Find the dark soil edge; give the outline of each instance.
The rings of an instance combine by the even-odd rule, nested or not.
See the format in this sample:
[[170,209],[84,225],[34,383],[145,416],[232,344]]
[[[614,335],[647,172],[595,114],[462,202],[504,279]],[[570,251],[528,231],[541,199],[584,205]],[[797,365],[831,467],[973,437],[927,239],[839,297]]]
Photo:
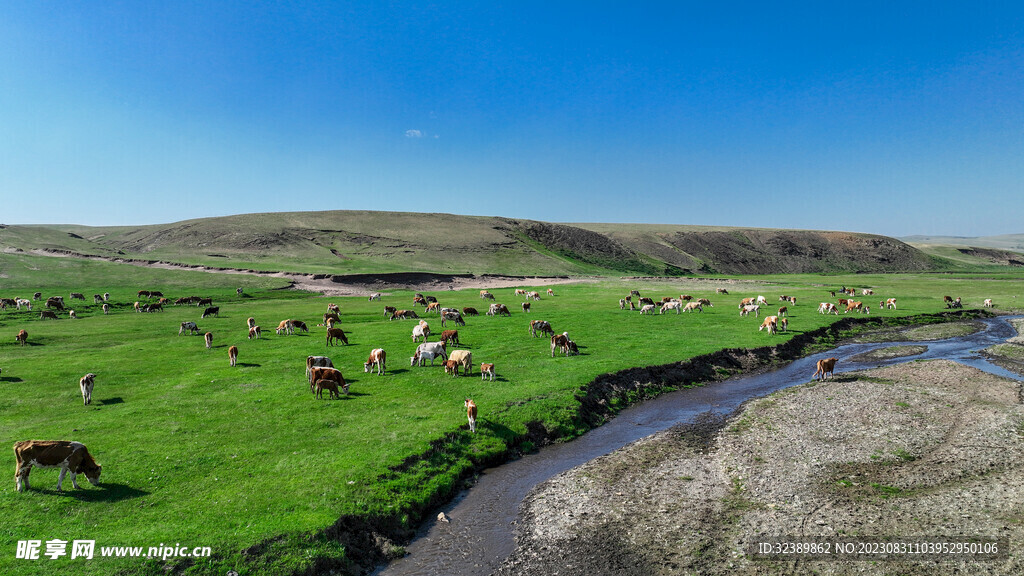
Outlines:
[[[842,333],[847,330],[880,328],[895,325],[937,323],[991,317],[992,313],[982,310],[962,310],[893,318],[845,318],[825,327],[798,335],[781,344],[750,349],[731,348],[664,365],[626,369],[599,376],[579,390],[577,398],[580,402],[577,417],[588,429],[599,426],[628,405],[677,389],[721,381],[740,374],[765,370],[836,345]],[[436,494],[427,502],[413,510],[397,511],[387,515],[346,515],[321,532],[310,536],[311,540],[331,539],[345,546],[345,558],[317,558],[309,567],[293,572],[297,576],[317,576],[329,574],[363,575],[368,574],[395,557],[397,552],[414,537],[418,526],[427,519],[428,512],[449,501],[467,486],[469,480],[484,469],[510,461],[520,455],[522,446],[541,446],[563,439],[558,432],[549,430],[540,422],[527,423],[528,433],[521,437],[500,456],[483,461],[472,460],[474,465],[449,491]],[[427,452],[406,459],[395,471],[427,457],[435,451],[452,449],[459,430],[433,442]],[[261,545],[257,544],[246,552],[258,557]],[[408,521],[402,522],[402,515],[407,515]]]

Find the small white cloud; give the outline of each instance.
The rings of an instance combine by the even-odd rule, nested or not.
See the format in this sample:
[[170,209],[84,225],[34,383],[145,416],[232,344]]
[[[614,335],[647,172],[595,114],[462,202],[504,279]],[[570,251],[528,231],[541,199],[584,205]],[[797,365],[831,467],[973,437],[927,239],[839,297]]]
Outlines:
[[413,129],[405,131],[405,136],[408,138],[422,138],[424,134],[419,130]]

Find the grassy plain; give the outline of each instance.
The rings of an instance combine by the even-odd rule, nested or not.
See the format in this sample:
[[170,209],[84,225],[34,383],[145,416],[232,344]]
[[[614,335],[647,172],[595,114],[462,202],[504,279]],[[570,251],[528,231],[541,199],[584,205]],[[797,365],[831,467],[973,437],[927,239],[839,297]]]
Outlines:
[[[564,438],[582,433],[575,393],[596,376],[628,367],[664,364],[725,348],[759,346],[788,339],[757,332],[760,319],[738,317],[738,298],[764,294],[776,309],[780,293],[798,297],[798,305],[789,305],[792,334],[815,329],[839,319],[816,314],[815,307],[840,285],[873,288],[872,315],[900,316],[941,311],[943,293],[963,297],[966,307],[978,307],[985,297],[1006,308],[1019,290],[1021,277],[1010,274],[992,279],[944,275],[781,276],[733,279],[614,280],[557,286],[525,315],[511,288],[492,291],[512,310],[512,318],[469,317],[459,333],[475,364],[472,377],[447,377],[440,366],[411,368],[412,322],[386,320],[383,305],[412,308],[412,293],[395,291],[377,303],[361,298],[330,298],[282,289],[278,279],[150,269],[102,262],[0,254],[0,297],[86,293],[88,302],[74,305],[80,319],[38,320],[38,311],[0,311],[0,440],[71,439],[85,443],[104,468],[100,486],[56,493],[56,471],[33,470],[33,491],[17,494],[13,480],[0,484],[1,541],[0,573],[147,574],[163,570],[161,561],[123,558],[18,560],[14,553],[18,540],[95,539],[99,546],[211,546],[215,558],[177,566],[186,574],[279,574],[304,569],[323,559],[344,556],[343,546],[321,535],[342,516],[396,516],[411,524],[478,464],[502,458],[535,421]],[[619,310],[618,302],[632,287],[652,296],[705,295],[716,304],[702,313],[646,316]],[[329,355],[351,384],[351,394],[339,400],[314,400],[303,376],[306,355]],[[221,309],[220,317],[202,320],[196,307],[168,307],[164,313],[137,314],[130,307],[141,288],[162,290],[167,296],[209,295]],[[529,337],[528,322],[543,318],[579,343],[582,355],[551,358],[547,339]],[[339,303],[350,346],[326,348],[323,328],[315,327],[328,302]],[[475,291],[431,293],[445,306],[487,308]],[[382,377],[362,373],[362,362],[375,346],[388,351],[388,372]],[[214,334],[214,350],[206,350],[201,337],[178,335],[179,323],[190,319]],[[461,402],[472,396],[481,410],[478,434],[468,434]],[[84,407],[76,383],[87,371],[97,374],[93,405]],[[284,318],[305,320],[311,333],[276,336],[273,329]],[[110,291],[116,304],[112,314],[104,317],[90,295]],[[253,315],[265,331],[261,340],[247,341],[245,320]],[[496,363],[497,381],[482,382],[478,373],[480,361]],[[229,368],[226,351],[231,344],[240,347],[239,367]],[[878,311],[879,298],[897,297],[897,311]],[[21,327],[29,331],[29,346],[17,346],[13,337]],[[0,463],[13,469],[13,453],[8,451]],[[428,317],[433,332],[442,330],[437,316]],[[243,552],[262,542],[263,554]],[[730,296],[715,295],[715,287],[728,287]],[[441,450],[429,450],[439,439],[446,439]]]

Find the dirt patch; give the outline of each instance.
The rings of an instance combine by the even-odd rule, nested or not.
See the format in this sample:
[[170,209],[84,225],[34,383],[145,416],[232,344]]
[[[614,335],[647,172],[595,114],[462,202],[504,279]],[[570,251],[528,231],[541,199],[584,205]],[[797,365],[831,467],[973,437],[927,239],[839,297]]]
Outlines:
[[[860,561],[753,561],[745,554],[750,543],[772,536],[906,538],[917,536],[966,536],[1008,538],[1011,546],[1024,540],[1024,439],[1021,434],[1024,408],[1019,401],[1020,384],[944,360],[889,367],[789,389],[750,403],[725,425],[703,426],[716,430],[710,442],[695,441],[686,426],[658,434],[556,477],[535,489],[523,504],[523,521],[517,527],[517,550],[495,574],[502,576],[542,574],[591,575],[594,566],[611,567],[600,574],[851,574],[855,573],[932,574],[1012,574],[1024,571],[1024,559],[1018,556],[990,562],[892,560],[877,564]],[[618,568],[611,565],[627,549],[630,560]]]
[[950,322],[946,323],[876,331],[854,338],[852,342],[865,343],[876,343],[906,341],[933,341],[969,335],[978,332],[984,328],[983,324],[976,322]]
[[882,361],[897,358],[919,355],[924,353],[928,350],[927,346],[916,345],[918,346],[894,346],[875,350],[851,357],[850,360],[854,362],[871,362]]

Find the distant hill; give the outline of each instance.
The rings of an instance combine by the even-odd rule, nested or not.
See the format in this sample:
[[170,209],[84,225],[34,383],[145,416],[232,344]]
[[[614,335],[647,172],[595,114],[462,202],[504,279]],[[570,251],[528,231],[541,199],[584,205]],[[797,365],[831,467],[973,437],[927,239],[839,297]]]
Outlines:
[[[922,271],[963,267],[966,261],[935,257],[893,238],[861,233],[663,225],[552,223],[510,218],[370,211],[331,211],[248,214],[142,226],[96,227],[73,225],[0,226],[0,249],[140,259],[233,268],[333,274],[402,272],[410,271],[526,275],[664,275]],[[993,261],[975,258],[975,264]]]

